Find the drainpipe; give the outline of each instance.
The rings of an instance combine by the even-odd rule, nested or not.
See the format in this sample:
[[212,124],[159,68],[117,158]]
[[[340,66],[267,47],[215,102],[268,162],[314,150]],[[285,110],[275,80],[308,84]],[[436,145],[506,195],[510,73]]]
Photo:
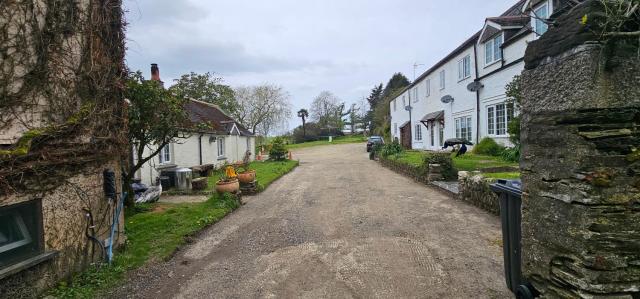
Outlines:
[[[480,142],[479,141],[480,135],[480,89],[479,89],[475,91],[476,95],[476,143]],[[476,81],[480,82],[479,79],[478,63],[477,48],[477,43],[473,43],[474,54],[475,76],[475,80],[473,81]]]
[[200,134],[198,139],[199,155],[199,165],[203,165],[203,161],[202,146],[202,140],[203,134]]

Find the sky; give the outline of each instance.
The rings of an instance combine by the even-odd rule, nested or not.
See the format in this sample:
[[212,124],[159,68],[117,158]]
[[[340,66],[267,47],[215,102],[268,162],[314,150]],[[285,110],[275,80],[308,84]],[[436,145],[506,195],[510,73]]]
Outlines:
[[127,64],[131,70],[141,70],[146,77],[150,77],[150,63],[159,64],[161,78],[167,87],[182,74],[211,72],[224,79],[224,83],[234,87],[268,83],[280,85],[289,93],[292,113],[289,130],[301,124],[295,113],[302,108],[309,108],[313,98],[323,91],[330,91],[348,104],[361,102],[376,84],[386,83],[395,72],[403,72],[410,80],[414,79],[414,63],[423,64],[416,69],[417,76],[444,57],[483,26],[485,18],[499,15],[514,4],[515,0],[270,0],[124,0],[127,23]]

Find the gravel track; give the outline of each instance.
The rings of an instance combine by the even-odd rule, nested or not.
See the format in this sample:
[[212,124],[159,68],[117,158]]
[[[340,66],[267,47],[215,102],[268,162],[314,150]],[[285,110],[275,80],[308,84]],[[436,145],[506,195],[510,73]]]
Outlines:
[[511,298],[504,282],[499,219],[477,208],[456,200],[441,192],[401,176],[368,159],[364,144],[345,144],[302,149],[294,153],[294,158],[302,161],[299,167],[273,184],[258,196],[244,197],[246,205],[203,232],[167,262],[153,264],[132,273],[129,282],[106,296],[116,298],[410,298]]

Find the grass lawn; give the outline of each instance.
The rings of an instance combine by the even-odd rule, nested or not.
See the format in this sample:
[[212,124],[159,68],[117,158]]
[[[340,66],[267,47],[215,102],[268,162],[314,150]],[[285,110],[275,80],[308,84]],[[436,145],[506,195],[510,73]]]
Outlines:
[[[62,282],[55,288],[49,291],[49,295],[61,298],[92,298],[101,292],[121,283],[127,271],[138,268],[149,262],[167,260],[181,246],[185,244],[187,237],[218,221],[239,206],[234,197],[228,194],[223,195],[215,194],[207,201],[200,203],[169,204],[165,203],[141,204],[132,209],[127,209],[125,215],[125,229],[127,237],[126,245],[115,256],[112,264],[91,268],[75,276],[68,282]],[[287,160],[280,162],[271,161],[251,163],[251,168],[255,169],[259,188],[263,189],[277,179],[290,171],[298,165],[298,161]],[[219,176],[209,178],[211,189]]]
[[453,158],[454,166],[460,171],[472,171],[481,170],[482,168],[495,167],[502,167],[506,166],[519,167],[518,163],[511,162],[507,162],[503,160],[499,157],[479,155],[468,153],[463,156],[455,158]]
[[[256,178],[258,185],[258,190],[261,191],[278,178],[289,172],[299,164],[299,162],[295,160],[287,160],[283,161],[254,161],[250,163],[250,169],[256,170]],[[219,179],[221,175],[221,171],[208,178],[208,185],[207,190],[214,190],[215,184]]]
[[307,142],[295,144],[290,144],[286,145],[287,149],[294,149],[325,145],[339,144],[356,143],[363,143],[367,141],[367,137],[360,135],[354,135],[352,136],[342,136],[333,138],[331,144],[328,140],[323,140]]
[[483,173],[482,175],[487,178],[504,179],[520,179],[520,173],[518,172],[500,172],[496,173]]
[[394,156],[393,158],[399,162],[417,167],[420,166],[424,163],[424,157],[426,153],[422,151],[410,150],[408,150]]

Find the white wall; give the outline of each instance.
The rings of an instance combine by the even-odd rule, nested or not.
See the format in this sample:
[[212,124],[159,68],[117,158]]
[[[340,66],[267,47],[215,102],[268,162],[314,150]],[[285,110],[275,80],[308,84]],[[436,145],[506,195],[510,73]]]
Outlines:
[[[242,160],[247,149],[251,150],[251,162],[255,157],[255,137],[248,137],[236,135],[220,135],[202,134],[202,164],[214,164],[217,168],[227,163],[234,163]],[[185,138],[181,138],[177,142],[170,144],[171,147],[172,161],[160,165],[159,155],[154,157],[146,163],[143,166],[136,174],[136,178],[141,179],[143,183],[149,185],[155,182],[156,178],[163,169],[179,167],[191,167],[200,165],[200,158],[198,141],[200,134],[195,134]],[[218,143],[221,138],[225,138],[225,152],[223,157],[218,157]],[[145,156],[147,156],[155,147],[145,149]],[[209,142],[211,137],[215,137],[216,141]],[[249,148],[247,148],[247,139],[249,142]]]

